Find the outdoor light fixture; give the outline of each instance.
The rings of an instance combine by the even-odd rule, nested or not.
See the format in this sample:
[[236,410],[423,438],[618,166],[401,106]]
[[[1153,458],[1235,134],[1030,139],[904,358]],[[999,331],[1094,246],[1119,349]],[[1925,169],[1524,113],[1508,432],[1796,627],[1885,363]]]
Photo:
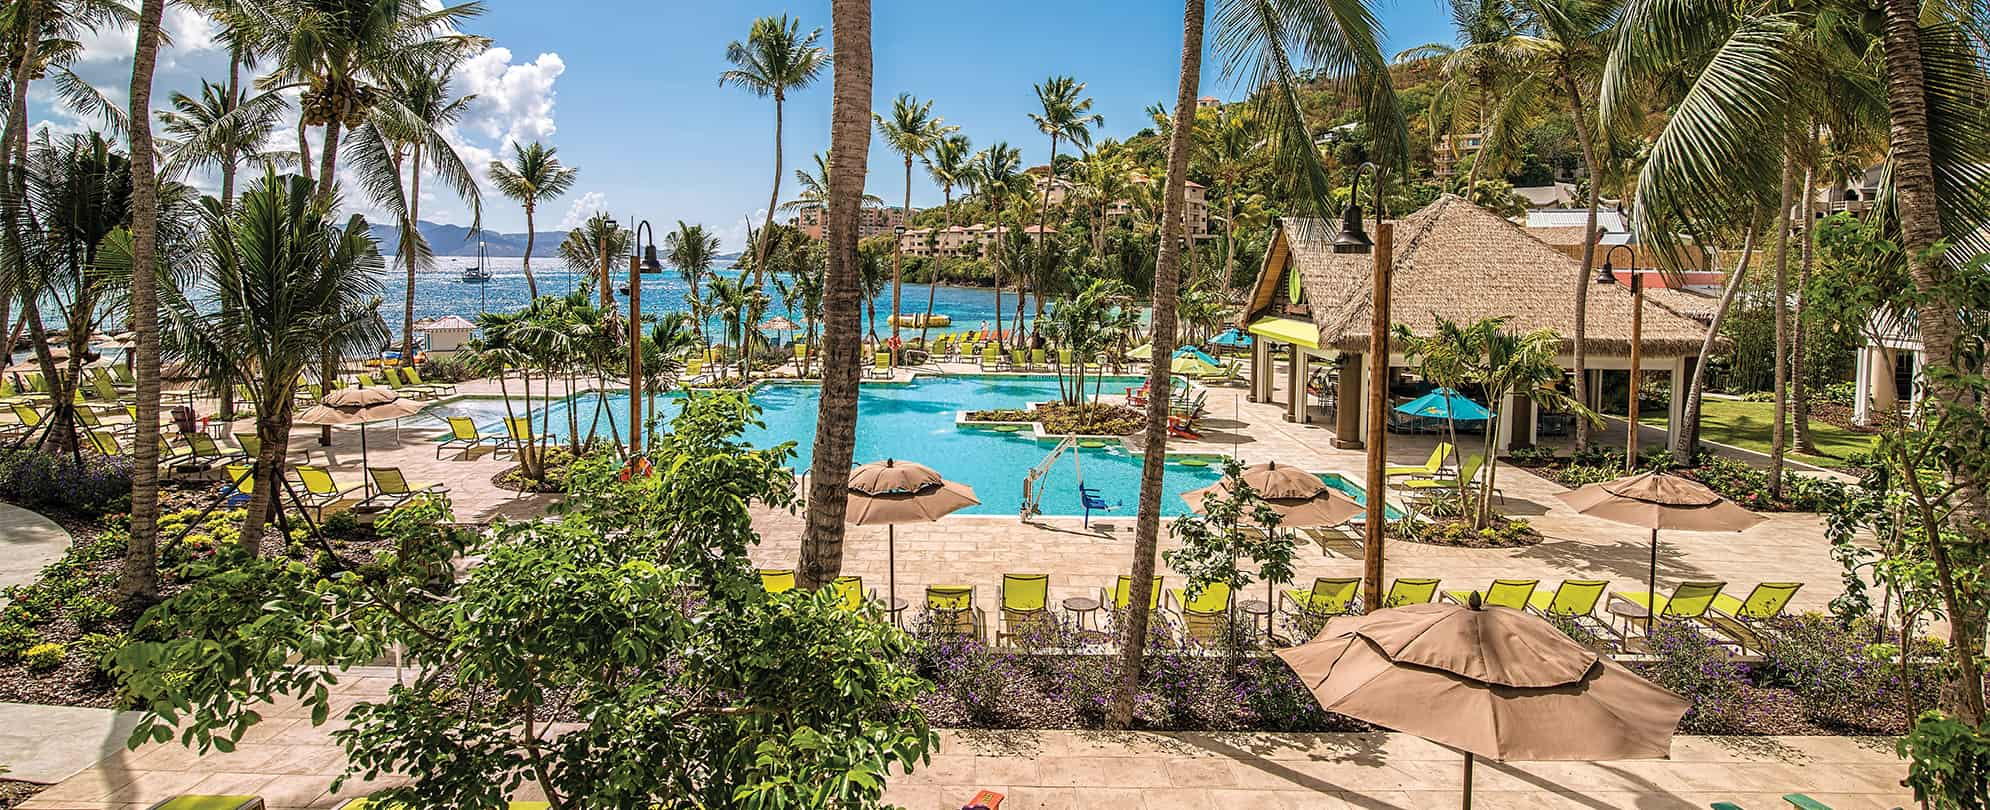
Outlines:
[[1597,275],[1593,282],[1599,286],[1615,284],[1614,268],[1607,259],[1599,270]]
[[1372,250],[1373,242],[1365,231],[1362,222],[1363,212],[1359,203],[1360,193],[1359,185],[1361,174],[1364,170],[1372,170],[1375,174],[1375,180],[1378,216],[1380,209],[1379,167],[1371,162],[1364,162],[1354,171],[1348,204],[1344,210],[1339,233],[1332,246],[1332,252],[1338,254],[1367,254]]
[[643,274],[658,274],[662,272],[663,268],[659,261],[656,247],[653,242],[646,245],[644,249],[644,257],[640,264],[640,269]]
[[894,235],[902,238],[908,229],[903,225],[894,226]]

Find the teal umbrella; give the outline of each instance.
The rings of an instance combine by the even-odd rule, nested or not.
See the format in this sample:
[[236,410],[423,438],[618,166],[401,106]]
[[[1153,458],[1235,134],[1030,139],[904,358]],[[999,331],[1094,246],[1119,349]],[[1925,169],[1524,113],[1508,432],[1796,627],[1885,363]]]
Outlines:
[[1213,366],[1220,366],[1220,361],[1197,348],[1190,346],[1178,349],[1172,356],[1177,361],[1187,358],[1192,358]]
[[1491,415],[1487,408],[1449,388],[1438,388],[1410,402],[1396,407],[1397,411],[1414,416],[1461,421],[1481,421],[1489,419]]

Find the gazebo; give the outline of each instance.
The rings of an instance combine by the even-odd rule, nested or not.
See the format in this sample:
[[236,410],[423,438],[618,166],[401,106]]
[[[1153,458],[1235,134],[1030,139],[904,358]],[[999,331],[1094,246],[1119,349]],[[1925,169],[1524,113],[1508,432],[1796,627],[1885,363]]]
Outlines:
[[[1592,284],[1593,274],[1583,274],[1580,261],[1546,244],[1516,224],[1459,197],[1447,194],[1395,224],[1391,319],[1420,336],[1432,335],[1438,316],[1465,324],[1500,315],[1514,331],[1552,328],[1565,336],[1564,367],[1572,365],[1575,284]],[[1367,404],[1361,390],[1367,373],[1373,257],[1333,253],[1337,227],[1317,219],[1284,219],[1276,231],[1257,282],[1237,324],[1258,337],[1249,368],[1250,400],[1273,403],[1277,391],[1274,352],[1287,349],[1286,419],[1297,422],[1311,421],[1305,390],[1313,368],[1339,364],[1334,425],[1336,447],[1362,448]],[[1604,371],[1629,372],[1632,300],[1625,283],[1589,289],[1586,358],[1593,397]],[[1670,374],[1676,391],[1685,387],[1705,336],[1705,326],[1663,304],[1648,292],[1642,334],[1642,369]],[[1535,441],[1538,419],[1531,404],[1513,403],[1501,425],[1500,447],[1529,446]],[[1675,396],[1670,404],[1670,425],[1681,423],[1685,397]],[[1388,361],[1392,367],[1409,365],[1398,346],[1392,346]]]

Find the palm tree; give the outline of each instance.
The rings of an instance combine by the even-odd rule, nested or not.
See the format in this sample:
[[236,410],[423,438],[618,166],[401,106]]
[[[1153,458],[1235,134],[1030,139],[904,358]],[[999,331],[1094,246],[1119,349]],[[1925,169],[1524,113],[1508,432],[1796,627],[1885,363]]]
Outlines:
[[[826,153],[816,153],[813,157],[816,169],[813,173],[805,169],[795,169],[795,177],[800,188],[795,199],[782,203],[778,209],[785,212],[811,207],[822,208],[827,200],[829,183],[827,157]],[[862,196],[862,207],[867,208],[882,208],[886,204],[882,198],[867,193]]]
[[722,244],[717,235],[708,233],[703,225],[689,225],[679,219],[677,231],[665,234],[666,261],[682,275],[688,288],[685,298],[691,318],[691,327],[702,347],[706,341],[703,333],[705,304],[700,288],[701,280],[710,273]]
[[[136,336],[135,347],[136,404],[135,423],[146,426],[157,425],[160,396],[157,297],[156,259],[158,243],[159,195],[151,122],[151,96],[165,0],[145,0],[140,10],[130,91],[133,266],[140,271],[132,273],[130,311]],[[158,432],[147,429],[134,432],[130,541],[118,592],[129,601],[149,601],[157,596]]]
[[[815,347],[817,326],[821,322],[825,279],[824,263],[814,259],[812,250],[810,260],[798,263],[790,268],[790,280],[784,280],[779,276],[775,277],[774,284],[784,307],[802,317],[806,345]],[[807,379],[810,375],[813,352],[797,357],[800,376]]]
[[859,337],[858,221],[867,172],[872,92],[871,6],[869,0],[832,0],[833,33],[838,50],[834,73],[829,170],[830,191],[825,219],[828,241],[828,266],[824,303],[823,375],[798,579],[802,587],[814,589],[831,583],[841,572],[850,469],[853,461],[861,365]]
[[331,198],[335,186],[342,130],[366,124],[376,107],[384,107],[403,120],[416,117],[401,106],[387,85],[393,75],[434,71],[489,46],[490,39],[453,32],[459,24],[482,13],[482,3],[472,2],[429,10],[425,5],[401,0],[285,0],[270,7],[264,29],[276,32],[269,49],[278,57],[274,73],[261,82],[271,91],[295,87],[302,88],[300,125],[324,128],[318,174],[321,195]]
[[1099,256],[1104,255],[1108,214],[1112,207],[1128,197],[1134,174],[1116,140],[1104,140],[1082,160],[1079,170],[1081,188],[1096,207],[1091,252]]
[[996,333],[1002,334],[1002,285],[1001,270],[1008,258],[1005,246],[1011,234],[1020,230],[1011,227],[1004,215],[1008,201],[1013,198],[1021,198],[1029,192],[1028,179],[1021,169],[1021,150],[1004,142],[998,142],[976,153],[969,179],[978,193],[987,197],[993,214],[995,229],[992,237],[995,244],[994,278]]
[[[971,162],[970,143],[966,136],[954,134],[939,139],[933,143],[931,153],[926,160],[928,175],[942,188],[946,226],[949,231],[955,226],[952,191],[957,186],[966,184],[970,180]],[[921,322],[920,341],[922,346],[926,345],[928,328],[932,318],[939,278],[934,277],[927,278],[929,295],[925,315]]]
[[1264,139],[1248,109],[1232,105],[1217,109],[1205,122],[1199,119],[1196,146],[1196,161],[1212,182],[1213,189],[1224,207],[1223,225],[1225,230],[1222,289],[1230,289],[1235,283],[1237,221],[1246,202],[1245,178],[1256,166],[1261,165]]
[[397,103],[378,106],[347,150],[367,192],[399,220],[400,241],[396,253],[405,266],[404,314],[400,355],[410,363],[414,355],[414,298],[417,266],[433,267],[433,252],[418,228],[425,156],[434,161],[429,170],[470,207],[472,233],[481,227],[481,194],[475,177],[445,136],[477,96],[451,97],[449,77],[454,61],[431,70],[401,70],[386,76],[386,88]]
[[654,323],[644,338],[642,349],[644,353],[643,367],[647,414],[655,414],[654,400],[655,394],[673,389],[686,366],[685,355],[704,349],[702,338],[694,331],[695,324],[692,316],[682,312],[667,312]]
[[[907,92],[894,98],[890,117],[875,113],[873,117],[884,143],[903,157],[905,179],[904,212],[910,213],[910,188],[914,159],[924,159],[938,141],[958,130],[957,126],[945,125],[942,118],[931,115],[932,101],[921,102]],[[902,267],[902,252],[894,244],[893,257],[891,331],[893,340],[892,355],[897,358],[901,305]]]
[[1450,0],[1449,5],[1458,44],[1431,43],[1407,50],[1397,56],[1398,63],[1429,59],[1439,59],[1442,80],[1428,110],[1431,136],[1441,133],[1451,135],[1450,148],[1454,164],[1457,160],[1457,137],[1472,132],[1487,136],[1461,185],[1468,197],[1475,191],[1483,166],[1505,155],[1514,147],[1518,129],[1515,113],[1522,109],[1519,105],[1503,104],[1501,89],[1526,51],[1518,47],[1523,27],[1518,7],[1509,0]]
[[178,178],[197,170],[217,170],[220,175],[220,198],[224,206],[232,206],[237,175],[243,166],[284,168],[298,159],[294,153],[270,149],[282,107],[272,104],[259,105],[236,117],[229,114],[244,107],[250,98],[240,87],[231,93],[227,87],[202,80],[198,99],[175,90],[168,99],[173,109],[159,112],[158,119],[169,140],[162,144],[168,157],[161,169],[162,175]]
[[[379,314],[380,276],[386,267],[365,219],[355,214],[340,227],[331,214],[337,200],[326,200],[309,180],[267,172],[225,213],[214,199],[207,200],[205,229],[212,245],[203,258],[201,292],[234,305],[210,310],[200,305],[201,295],[175,293],[166,300],[171,354],[193,369],[231,377],[250,394],[256,413],[256,431],[263,445],[253,473],[258,482],[282,482],[297,389],[327,342],[336,348],[335,356],[377,345],[387,332]],[[259,547],[275,486],[256,486],[240,533],[243,548],[251,554]]]
[[[755,20],[745,42],[733,41],[727,45],[726,58],[734,67],[721,73],[718,85],[736,84],[763,98],[771,96],[775,104],[775,152],[774,181],[762,230],[771,228],[780,193],[783,152],[784,104],[788,90],[807,88],[832,62],[830,54],[817,44],[821,33],[819,28],[802,35],[799,21],[782,17],[762,17]],[[761,286],[765,272],[759,269],[765,260],[764,248],[756,257],[755,286]]]
[[603,273],[603,263],[606,256],[626,255],[631,235],[628,230],[610,226],[610,218],[604,212],[596,212],[578,228],[573,229],[558,247],[557,252],[572,275],[593,278],[604,292],[599,296],[604,302],[609,299],[605,291],[607,280]]
[[[1086,85],[1070,76],[1053,76],[1034,87],[1042,112],[1028,114],[1039,131],[1050,138],[1050,155],[1043,183],[1038,223],[1039,264],[1036,275],[1047,276],[1051,251],[1050,238],[1047,226],[1050,190],[1056,181],[1057,169],[1056,161],[1058,146],[1062,140],[1082,149],[1091,146],[1091,128],[1104,125],[1104,116],[1091,112],[1093,100],[1083,96]],[[1043,306],[1042,295],[1039,290],[1037,309],[1040,315]]]
[[534,219],[537,204],[543,199],[560,196],[570,190],[576,181],[578,170],[564,166],[557,157],[557,149],[535,141],[528,145],[512,144],[513,155],[510,163],[494,161],[489,165],[488,175],[495,188],[506,197],[522,204],[527,223],[527,245],[522,262],[530,296],[536,299],[539,295],[531,268],[531,262],[536,234]]

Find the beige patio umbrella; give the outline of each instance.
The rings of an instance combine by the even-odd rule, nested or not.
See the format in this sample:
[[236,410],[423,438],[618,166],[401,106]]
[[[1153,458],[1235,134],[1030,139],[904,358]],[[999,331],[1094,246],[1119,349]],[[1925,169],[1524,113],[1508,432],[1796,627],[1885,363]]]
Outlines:
[[888,530],[888,593],[895,607],[895,524],[931,522],[960,509],[980,504],[971,487],[944,479],[935,471],[923,465],[886,459],[857,467],[851,471],[846,522],[853,525],[886,525]]
[[[1310,527],[1333,526],[1365,513],[1365,507],[1344,494],[1326,485],[1318,476],[1295,467],[1270,462],[1249,467],[1241,471],[1239,479],[1257,493],[1280,518],[1280,527]],[[1212,496],[1228,497],[1233,490],[1231,478],[1226,478],[1208,487],[1183,493],[1181,497],[1194,512],[1202,513],[1205,501]],[[1267,579],[1267,605],[1276,606],[1273,584]]]
[[[16,373],[38,372],[41,368],[37,357],[30,350],[28,358],[5,368],[5,372]],[[52,361],[59,363],[68,360],[70,356],[69,350],[61,346],[52,346],[49,350]]]
[[371,496],[370,476],[365,471],[368,466],[366,425],[370,422],[401,418],[420,412],[427,405],[402,397],[391,389],[379,387],[350,387],[335,390],[327,394],[320,403],[305,410],[296,417],[298,423],[326,426],[359,425],[361,435],[362,469],[363,486],[367,497]]
[[1740,532],[1762,522],[1764,518],[1726,499],[1700,483],[1670,474],[1647,472],[1590,485],[1556,495],[1579,513],[1650,530],[1650,554],[1647,611],[1655,604],[1658,533],[1661,529],[1715,532]]
[[1691,702],[1632,673],[1627,669],[1566,636],[1543,619],[1505,608],[1480,606],[1475,594],[1470,605],[1420,604],[1330,620],[1310,643],[1276,651],[1325,709],[1464,751],[1464,808],[1470,809],[1474,758],[1481,756],[1499,760],[1608,760],[1666,757],[1672,735]]

